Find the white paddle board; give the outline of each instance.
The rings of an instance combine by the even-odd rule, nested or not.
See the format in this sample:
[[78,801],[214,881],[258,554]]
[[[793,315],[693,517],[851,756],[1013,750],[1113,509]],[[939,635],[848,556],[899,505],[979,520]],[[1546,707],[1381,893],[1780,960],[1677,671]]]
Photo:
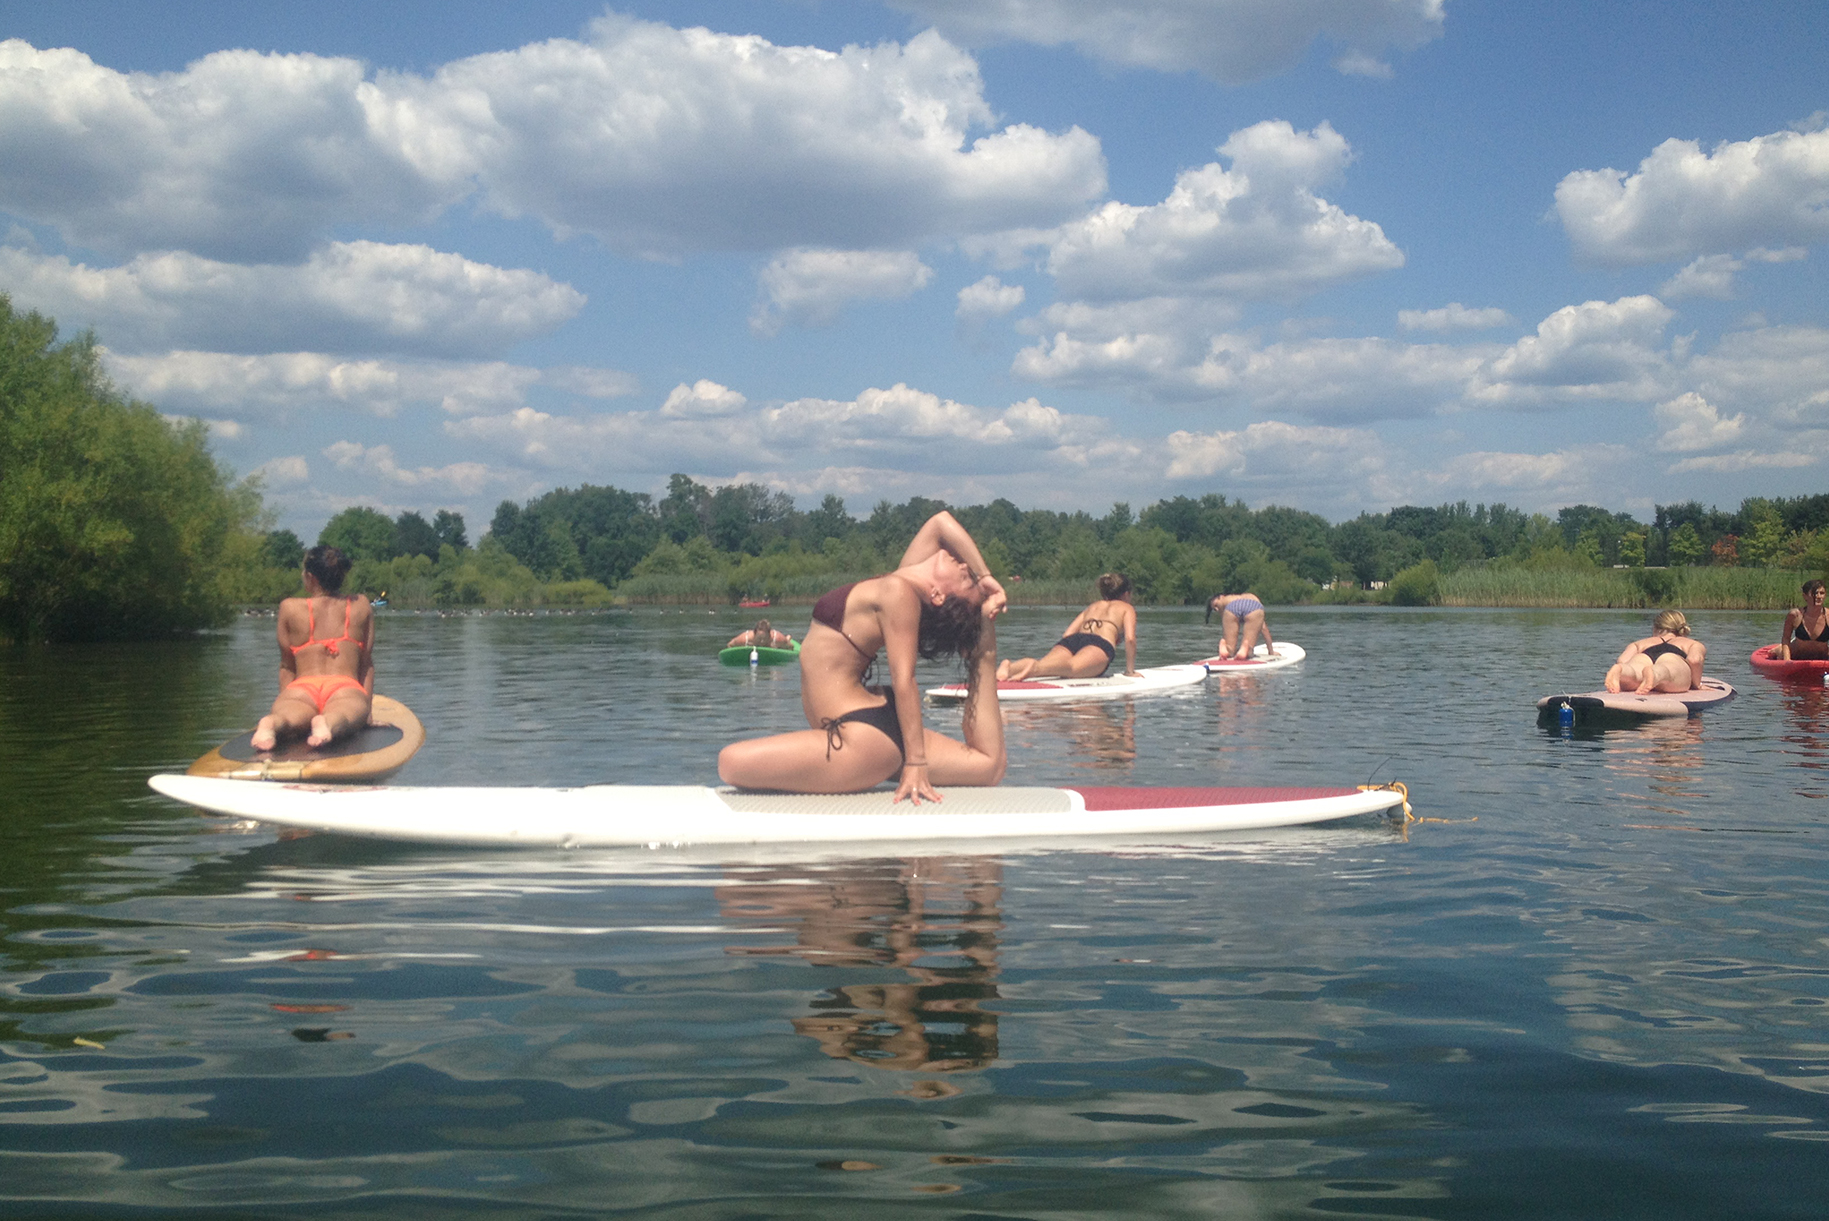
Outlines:
[[1258,644],[1249,658],[1230,658],[1210,657],[1196,663],[1207,668],[1211,674],[1241,674],[1261,672],[1286,667],[1302,660],[1307,654],[1300,646],[1281,640],[1271,650],[1262,644]]
[[1687,717],[1734,698],[1736,692],[1732,686],[1718,678],[1704,677],[1699,688],[1679,693],[1656,692],[1642,695],[1634,693],[1611,693],[1603,690],[1583,693],[1549,695],[1538,700],[1536,705],[1540,719],[1558,718],[1565,707],[1571,711],[1573,720],[1579,721],[1599,716],[1626,717]]
[[1314,823],[1381,811],[1403,803],[1401,792],[1334,787],[1222,788],[955,788],[943,791],[942,804],[893,803],[890,789],[839,795],[760,793],[696,786],[593,786],[572,788],[443,787],[354,787],[301,784],[264,784],[180,775],[156,775],[148,782],[156,791],[198,808],[277,825],[407,842],[534,847],[587,847],[884,841],[956,841],[1209,832]]
[[[999,701],[1009,703],[1113,698],[1166,691],[1198,683],[1208,676],[1206,667],[1197,663],[1140,669],[1136,676],[1127,676],[1120,672],[1093,678],[1039,678],[1017,681],[1000,681],[997,685]],[[938,702],[956,702],[966,699],[968,689],[964,683],[952,683],[928,689],[925,695]]]

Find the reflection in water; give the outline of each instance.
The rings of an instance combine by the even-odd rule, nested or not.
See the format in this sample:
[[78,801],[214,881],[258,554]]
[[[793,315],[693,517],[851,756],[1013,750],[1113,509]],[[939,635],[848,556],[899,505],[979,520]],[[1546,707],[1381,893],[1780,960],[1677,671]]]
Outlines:
[[1643,781],[1650,794],[1643,795],[1621,788],[1619,796],[1644,801],[1652,808],[1678,814],[1683,813],[1691,801],[1705,794],[1699,786],[1705,761],[1703,749],[1703,719],[1698,717],[1655,718],[1607,737],[1602,757],[1605,768],[1621,781]]
[[[1829,712],[1829,689],[1817,683],[1777,683],[1788,722],[1787,730],[1780,735],[1781,752],[1789,757],[1790,765],[1815,773],[1829,772],[1829,732],[1825,732],[1825,717]],[[1800,779],[1804,786],[1796,790],[1798,796],[1819,799],[1829,797],[1829,776],[1809,775]]]
[[980,1007],[996,997],[997,948],[1002,919],[1002,865],[994,859],[950,857],[852,863],[811,879],[805,870],[763,872],[716,890],[721,915],[735,922],[795,927],[793,947],[728,947],[732,955],[793,955],[819,967],[895,966],[905,971],[913,982],[837,984],[812,1003],[814,1015],[792,1019],[796,1031],[814,1039],[827,1055],[888,1069],[945,1072],[985,1068],[998,1058],[998,1015]]
[[1013,730],[1018,727],[1036,736],[1049,735],[1065,739],[1069,747],[1065,764],[1069,769],[1128,770],[1137,758],[1135,702],[1131,698],[1075,705],[1037,706],[1010,705],[1003,709],[1006,728]]

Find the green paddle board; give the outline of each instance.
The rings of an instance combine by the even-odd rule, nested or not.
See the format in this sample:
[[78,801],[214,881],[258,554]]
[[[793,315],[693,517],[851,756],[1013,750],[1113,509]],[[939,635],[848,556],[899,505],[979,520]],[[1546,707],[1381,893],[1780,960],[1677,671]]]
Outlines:
[[731,666],[761,665],[766,666],[792,664],[798,661],[799,642],[795,641],[789,648],[780,648],[760,646],[735,646],[724,648],[718,655],[719,664]]

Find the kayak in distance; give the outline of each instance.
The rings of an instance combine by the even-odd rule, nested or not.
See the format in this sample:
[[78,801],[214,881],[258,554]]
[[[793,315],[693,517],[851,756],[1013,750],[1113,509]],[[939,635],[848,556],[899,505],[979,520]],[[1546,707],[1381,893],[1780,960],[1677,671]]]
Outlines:
[[400,770],[422,746],[426,735],[417,717],[400,701],[378,694],[372,700],[369,724],[354,733],[321,747],[308,747],[303,737],[280,742],[273,751],[256,751],[251,745],[252,731],[242,734],[201,757],[187,769],[188,776],[243,780],[302,781],[337,784],[370,783],[388,778]]
[[205,810],[292,828],[425,844],[575,848],[885,841],[972,841],[1097,836],[1174,835],[1310,824],[1387,811],[1407,803],[1402,786],[1233,788],[996,787],[947,789],[941,804],[892,804],[893,791],[886,788],[855,794],[819,795],[750,792],[700,786],[474,787],[346,787],[310,784],[256,785],[209,777],[156,775],[148,783],[161,794]]
[[[1612,693],[1603,690],[1584,693],[1549,695],[1536,702],[1539,720],[1567,719],[1578,722],[1601,717],[1618,719],[1691,716],[1732,699],[1736,693],[1732,686],[1718,678],[1704,677],[1700,686],[1684,692]],[[1562,718],[1565,709],[1571,714],[1569,718]]]
[[1277,642],[1273,650],[1259,643],[1249,658],[1221,658],[1216,656],[1204,659],[1196,664],[1204,666],[1212,673],[1253,673],[1283,668],[1305,659],[1306,653],[1300,646],[1284,641]]
[[799,642],[795,640],[789,648],[743,645],[726,647],[718,653],[719,664],[730,666],[743,666],[754,665],[771,666],[797,663],[799,652]]
[[1761,647],[1752,653],[1750,661],[1755,670],[1771,678],[1787,681],[1802,681],[1820,683],[1829,677],[1829,659],[1780,659],[1775,656],[1779,646],[1775,644]]
[[[1135,677],[1120,673],[1088,678],[1037,678],[997,682],[998,700],[1003,703],[1035,702],[1102,699],[1161,692],[1188,686],[1205,680],[1208,672],[1205,664],[1181,664],[1140,670]],[[962,702],[967,696],[967,685],[956,682],[928,689],[925,694],[935,702]]]

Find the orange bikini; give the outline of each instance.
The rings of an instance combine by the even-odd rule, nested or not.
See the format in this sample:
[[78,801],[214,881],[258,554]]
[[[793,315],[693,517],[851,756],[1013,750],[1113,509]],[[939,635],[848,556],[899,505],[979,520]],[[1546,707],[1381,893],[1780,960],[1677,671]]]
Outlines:
[[[298,695],[311,701],[320,715],[324,712],[330,699],[343,690],[350,688],[364,689],[364,684],[356,678],[346,675],[316,675],[297,678],[286,687],[285,693]],[[339,656],[339,644],[345,641],[356,644],[359,650],[366,645],[349,634],[349,606],[353,605],[354,597],[345,598],[346,608],[344,632],[340,637],[320,639],[315,638],[315,610],[308,598],[308,641],[290,649],[295,658],[300,649],[321,645],[329,656]]]

